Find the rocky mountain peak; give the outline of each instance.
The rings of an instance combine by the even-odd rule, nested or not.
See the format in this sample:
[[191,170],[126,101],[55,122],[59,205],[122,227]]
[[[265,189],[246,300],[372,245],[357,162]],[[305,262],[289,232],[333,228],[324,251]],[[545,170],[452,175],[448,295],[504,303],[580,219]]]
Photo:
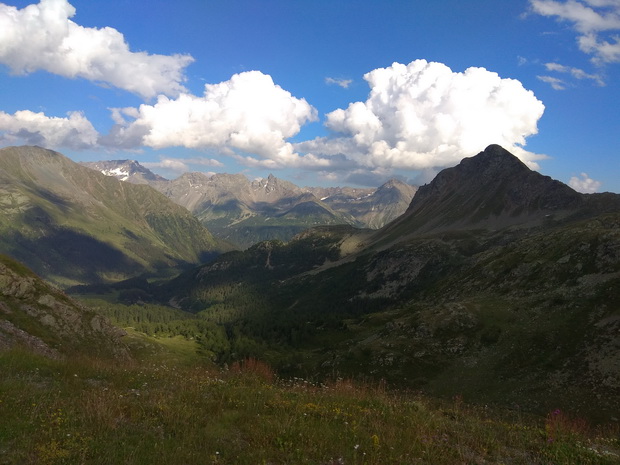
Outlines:
[[426,194],[436,195],[449,192],[459,185],[459,189],[469,190],[490,184],[498,185],[507,183],[516,185],[520,184],[533,173],[528,167],[515,156],[498,145],[491,145],[474,157],[465,158],[456,166],[442,170],[429,185],[421,187],[417,195],[418,199]]
[[457,166],[441,171],[432,182],[419,188],[401,222],[413,230],[423,231],[478,228],[478,227],[495,229],[515,225],[532,225],[553,217],[560,217],[585,202],[583,196],[564,184],[531,170],[515,156],[498,145],[490,145],[484,151],[473,157],[463,159]]
[[416,191],[417,187],[411,185],[397,179],[392,178],[377,188],[375,195],[380,195],[384,192],[394,191],[398,191],[410,196],[413,197],[413,195]]
[[266,178],[261,179],[252,182],[252,188],[254,191],[263,190],[265,194],[269,194],[273,193],[281,196],[296,195],[300,193],[300,189],[290,182],[277,178],[272,173]]
[[114,177],[122,181],[127,181],[138,184],[146,184],[150,182],[167,181],[163,177],[154,173],[135,160],[114,160],[91,162],[83,162],[79,164],[98,171],[106,175]]
[[483,151],[474,157],[464,158],[460,164],[464,167],[471,167],[488,170],[496,170],[504,173],[508,170],[519,170],[523,172],[529,171],[529,168],[517,157],[499,145],[495,144],[491,144]]
[[390,179],[378,188],[380,189],[384,188],[385,189],[393,188],[397,187],[402,183],[396,179],[392,178],[393,179]]

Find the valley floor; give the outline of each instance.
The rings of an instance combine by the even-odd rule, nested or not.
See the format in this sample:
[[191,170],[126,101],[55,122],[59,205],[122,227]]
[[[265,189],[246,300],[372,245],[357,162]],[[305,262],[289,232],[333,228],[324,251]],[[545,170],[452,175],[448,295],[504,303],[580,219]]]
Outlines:
[[515,411],[501,411],[465,405],[458,397],[449,402],[434,401],[416,394],[392,391],[382,385],[368,386],[341,380],[319,386],[300,379],[278,380],[268,365],[251,359],[223,370],[209,366],[175,360],[164,350],[122,363],[112,360],[81,358],[54,361],[16,350],[0,354],[0,464],[236,464],[309,464],[324,465],[347,464],[557,464],[603,465],[620,463],[619,429],[593,427],[561,411],[550,412],[546,418],[530,417]]

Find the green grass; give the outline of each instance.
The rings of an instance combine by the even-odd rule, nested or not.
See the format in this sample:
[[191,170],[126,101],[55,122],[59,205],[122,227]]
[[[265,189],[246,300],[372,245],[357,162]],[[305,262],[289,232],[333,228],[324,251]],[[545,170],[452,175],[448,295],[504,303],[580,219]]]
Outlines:
[[278,380],[266,364],[252,359],[232,366],[227,370],[176,363],[159,355],[124,363],[111,360],[75,358],[64,361],[52,361],[19,351],[0,353],[0,464],[7,464],[321,464],[576,464],[602,465],[618,463],[620,451],[616,431],[601,432],[561,412],[553,412],[546,418],[520,418],[515,414],[467,406],[458,397],[450,402],[439,402],[408,393],[392,391],[381,385],[361,385],[341,380],[318,386],[300,379]]

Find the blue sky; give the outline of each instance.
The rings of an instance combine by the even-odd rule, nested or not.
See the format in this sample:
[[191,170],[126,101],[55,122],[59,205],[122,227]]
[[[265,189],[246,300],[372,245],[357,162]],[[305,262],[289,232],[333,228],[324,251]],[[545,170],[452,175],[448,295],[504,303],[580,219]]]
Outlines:
[[55,149],[78,161],[132,158],[170,179],[186,171],[244,173],[251,178],[272,174],[300,185],[378,185],[393,176],[417,184],[428,182],[438,171],[480,151],[492,143],[500,143],[533,168],[584,192],[620,191],[620,0],[455,0],[421,1],[183,0],[171,1],[105,0],[0,1],[0,146],[35,144]]

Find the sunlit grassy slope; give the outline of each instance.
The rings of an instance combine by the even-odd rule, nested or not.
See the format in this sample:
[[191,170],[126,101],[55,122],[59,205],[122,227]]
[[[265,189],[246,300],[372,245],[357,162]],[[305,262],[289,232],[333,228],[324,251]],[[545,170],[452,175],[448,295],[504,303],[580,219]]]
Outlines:
[[617,429],[595,428],[565,412],[554,411],[542,418],[526,417],[518,411],[500,411],[466,405],[458,398],[442,403],[412,393],[393,391],[381,384],[365,385],[338,380],[317,386],[302,379],[278,380],[266,364],[251,359],[222,370],[207,365],[179,363],[179,351],[171,353],[164,348],[154,349],[152,341],[142,340],[142,359],[120,364],[116,361],[75,357],[64,361],[53,361],[19,351],[0,353],[0,463],[5,464],[275,464],[549,464],[612,465],[620,460]]

